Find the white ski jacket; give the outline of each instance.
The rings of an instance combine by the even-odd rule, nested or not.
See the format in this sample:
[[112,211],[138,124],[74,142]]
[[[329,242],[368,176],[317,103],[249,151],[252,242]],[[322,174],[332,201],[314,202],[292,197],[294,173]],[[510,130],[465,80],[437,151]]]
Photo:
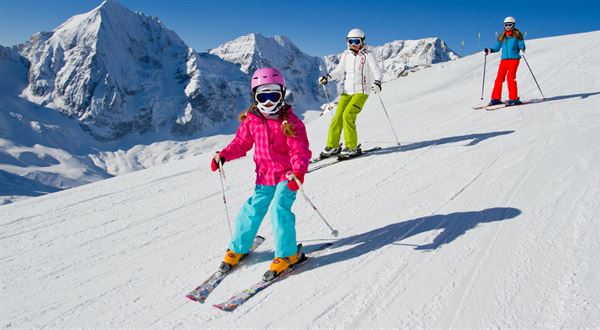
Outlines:
[[331,80],[343,80],[343,92],[350,95],[358,93],[369,94],[371,91],[371,85],[376,80],[382,81],[382,71],[373,53],[363,48],[357,54],[349,49],[343,52],[340,58],[340,61],[335,69],[329,73]]

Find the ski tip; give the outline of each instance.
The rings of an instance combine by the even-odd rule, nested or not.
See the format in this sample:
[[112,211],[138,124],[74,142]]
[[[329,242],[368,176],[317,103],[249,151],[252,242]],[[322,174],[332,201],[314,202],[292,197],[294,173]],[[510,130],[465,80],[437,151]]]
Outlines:
[[265,238],[263,236],[259,235],[257,235],[256,238],[260,239],[265,240]]
[[199,299],[196,297],[192,295],[189,295],[189,294],[185,296],[188,300],[201,303],[203,304],[204,303],[204,299]]
[[212,306],[223,311],[230,312],[232,312],[237,306],[232,305],[216,304]]
[[196,301],[196,298],[193,296],[188,294],[188,295],[185,296],[186,299],[187,297],[187,299],[192,301]]

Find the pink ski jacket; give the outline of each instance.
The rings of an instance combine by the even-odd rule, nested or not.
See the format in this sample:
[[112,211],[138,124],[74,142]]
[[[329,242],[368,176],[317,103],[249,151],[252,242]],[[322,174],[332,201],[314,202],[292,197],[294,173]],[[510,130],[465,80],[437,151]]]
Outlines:
[[307,173],[311,153],[304,123],[293,113],[291,107],[287,107],[286,117],[288,122],[293,128],[295,136],[290,138],[284,134],[282,128],[283,119],[279,116],[266,117],[254,108],[248,111],[246,117],[241,123],[233,140],[219,153],[227,162],[244,156],[255,145],[254,158],[257,176],[256,184],[273,186],[283,181],[287,180],[286,175],[290,171],[296,173]]

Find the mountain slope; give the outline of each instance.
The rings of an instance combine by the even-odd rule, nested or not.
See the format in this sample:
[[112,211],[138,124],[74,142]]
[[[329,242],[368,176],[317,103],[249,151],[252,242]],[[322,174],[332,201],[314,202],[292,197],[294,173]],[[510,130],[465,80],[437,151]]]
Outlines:
[[[471,110],[481,91],[481,54],[438,65],[384,85],[382,97],[403,144],[397,147],[376,96],[370,98],[358,120],[359,137],[364,146],[383,145],[383,151],[316,171],[306,177],[306,192],[341,235],[331,250],[307,264],[303,271],[267,289],[231,315],[209,307],[260,278],[273,252],[272,230],[266,219],[260,233],[268,239],[250,259],[247,266],[224,281],[205,306],[185,300],[183,296],[218,266],[228,239],[218,176],[208,169],[210,153],[80,187],[0,207],[2,328],[60,327],[181,328],[281,328],[283,324],[301,328],[591,328],[600,327],[600,283],[596,271],[600,266],[600,173],[597,166],[600,160],[600,81],[597,75],[600,32],[596,32],[528,41],[527,57],[548,101],[491,112]],[[227,164],[227,203],[234,214],[252,192],[254,176],[251,156]],[[300,195],[295,205],[299,240],[309,247],[331,238],[329,232]],[[312,149],[317,152],[325,142],[328,120],[311,111],[305,116]],[[525,65],[517,74],[521,96],[526,100],[540,95]],[[223,136],[213,141],[215,149],[223,147],[230,137]],[[489,57],[488,69],[496,70],[498,56]],[[489,71],[486,94],[494,77]]]
[[[225,78],[214,79],[214,69],[220,69],[219,74],[231,73],[235,67],[224,61],[209,60],[217,66],[205,72],[198,71],[199,67],[209,68],[208,64],[191,49],[173,32],[164,27],[158,18],[135,13],[112,0],[106,0],[101,5],[87,13],[74,16],[51,32],[37,33],[21,48],[21,52],[31,63],[28,86],[22,93],[28,100],[60,111],[78,119],[92,136],[99,140],[119,140],[131,134],[160,133],[164,136],[179,135],[190,136],[233,117],[233,108],[247,100],[247,96],[241,94],[239,87],[246,80],[245,75],[237,73]],[[226,98],[229,102],[215,102]]]

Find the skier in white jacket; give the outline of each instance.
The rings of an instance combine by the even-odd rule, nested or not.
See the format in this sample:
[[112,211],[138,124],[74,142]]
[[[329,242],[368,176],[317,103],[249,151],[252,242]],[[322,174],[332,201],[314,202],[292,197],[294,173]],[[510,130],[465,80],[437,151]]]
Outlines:
[[[358,145],[358,140],[355,123],[358,114],[362,109],[368,97],[370,91],[377,93],[381,91],[382,71],[378,64],[374,55],[366,49],[365,34],[362,30],[354,28],[347,34],[348,49],[342,53],[339,63],[335,69],[327,75],[319,78],[319,84],[326,84],[331,80],[343,80],[343,90],[340,96],[338,106],[330,125],[326,147],[319,158],[325,158],[337,155],[341,158],[350,158],[360,155],[361,151]],[[345,146],[342,150],[339,143],[342,130],[344,131]]]

